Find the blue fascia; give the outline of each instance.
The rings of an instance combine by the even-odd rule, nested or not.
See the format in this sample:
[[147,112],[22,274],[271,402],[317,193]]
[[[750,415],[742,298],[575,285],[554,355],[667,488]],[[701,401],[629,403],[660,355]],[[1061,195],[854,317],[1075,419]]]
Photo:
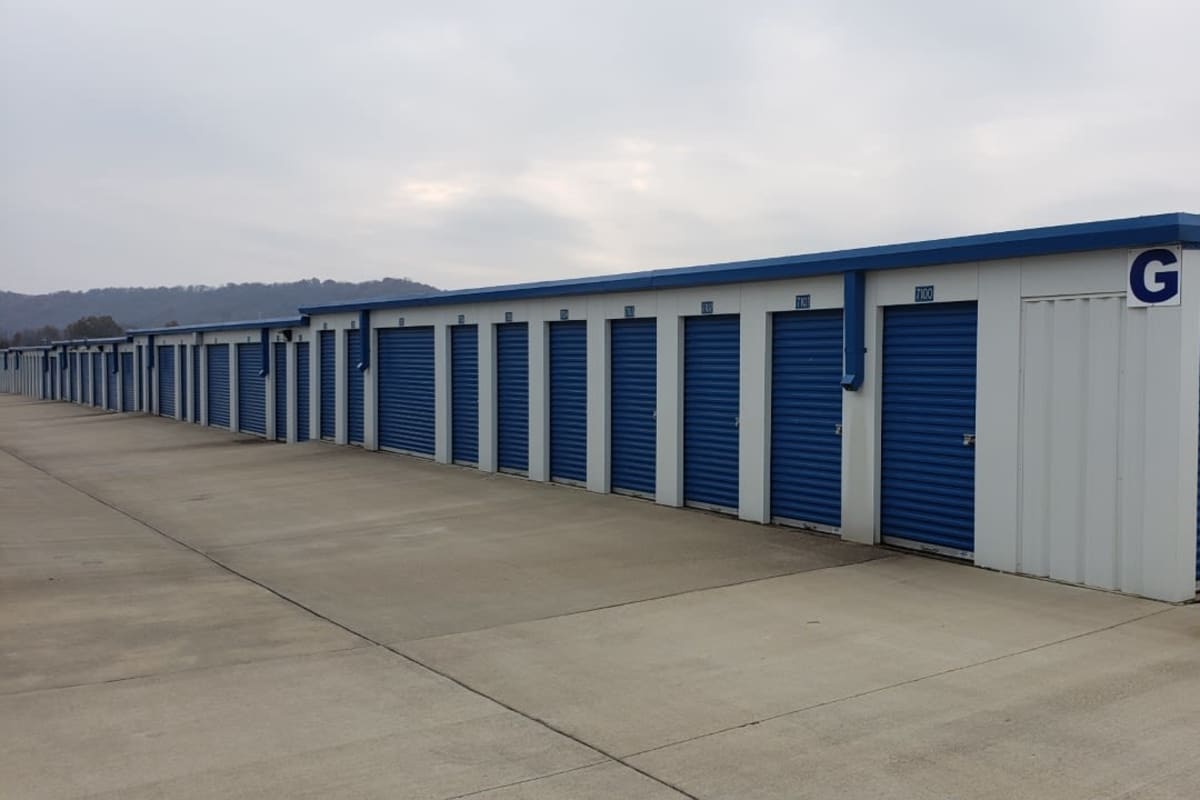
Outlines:
[[293,317],[214,323],[205,323],[155,328],[134,329],[127,332],[128,337],[152,335],[170,335],[186,333],[238,330],[278,329],[308,326],[309,320],[307,315]]
[[334,313],[370,309],[417,307],[586,294],[626,292],[796,278],[856,271],[872,271],[1043,256],[1074,252],[1177,243],[1189,248],[1200,245],[1200,214],[1171,213],[1151,216],[1073,224],[811,254],[592,277],[440,292],[401,298],[381,298],[299,308],[302,314]]

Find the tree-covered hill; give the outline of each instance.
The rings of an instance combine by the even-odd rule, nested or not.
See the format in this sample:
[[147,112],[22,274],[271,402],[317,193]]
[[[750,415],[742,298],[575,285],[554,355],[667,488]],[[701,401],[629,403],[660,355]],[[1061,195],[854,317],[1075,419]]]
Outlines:
[[0,338],[11,338],[13,334],[24,332],[29,340],[35,331],[50,326],[61,329],[80,319],[95,316],[110,316],[125,328],[161,326],[174,322],[180,324],[257,319],[292,315],[301,306],[382,297],[402,297],[437,291],[433,287],[404,279],[393,279],[356,283],[311,279],[289,283],[257,283],[229,284],[220,287],[192,286],[133,288],[110,288],[31,295],[0,291]]

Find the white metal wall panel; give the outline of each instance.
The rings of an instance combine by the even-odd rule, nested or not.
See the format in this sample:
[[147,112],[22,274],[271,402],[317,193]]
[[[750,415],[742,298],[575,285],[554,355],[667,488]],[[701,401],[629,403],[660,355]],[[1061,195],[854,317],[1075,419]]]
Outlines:
[[1153,352],[1149,315],[1163,312],[1127,308],[1124,294],[1030,299],[1023,302],[1021,348],[1022,372],[1020,458],[1020,517],[1017,546],[1017,571],[1071,582],[1136,592],[1144,591],[1140,577],[1147,537],[1160,534],[1149,519],[1153,513],[1148,459],[1156,457],[1144,429],[1156,425],[1154,381],[1147,355]]

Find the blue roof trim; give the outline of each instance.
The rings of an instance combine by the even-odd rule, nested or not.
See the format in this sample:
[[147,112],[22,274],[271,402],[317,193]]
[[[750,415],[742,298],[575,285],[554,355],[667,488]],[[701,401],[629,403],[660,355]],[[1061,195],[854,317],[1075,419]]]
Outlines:
[[400,298],[380,298],[299,308],[302,314],[332,313],[382,308],[398,308],[560,296],[572,294],[624,292],[804,277],[858,270],[882,270],[1050,255],[1081,251],[1180,243],[1189,248],[1200,244],[1200,214],[1173,213],[1150,216],[1072,224],[810,254],[601,276],[450,291]]
[[167,327],[136,329],[128,331],[128,336],[161,335],[169,335],[183,333],[205,332],[235,330],[248,330],[271,329],[295,327],[308,327],[309,319],[307,314],[295,317],[277,318],[216,323],[204,323]]
[[107,344],[127,343],[131,338],[127,335],[119,337],[111,337],[88,339],[58,340],[51,342],[51,346],[87,346]]

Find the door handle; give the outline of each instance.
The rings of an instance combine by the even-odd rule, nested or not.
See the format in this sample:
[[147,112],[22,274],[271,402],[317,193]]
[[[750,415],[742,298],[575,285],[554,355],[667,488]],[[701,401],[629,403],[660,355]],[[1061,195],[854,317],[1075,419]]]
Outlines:
[[964,447],[974,447],[976,440],[976,435],[973,433],[964,433],[962,442]]

